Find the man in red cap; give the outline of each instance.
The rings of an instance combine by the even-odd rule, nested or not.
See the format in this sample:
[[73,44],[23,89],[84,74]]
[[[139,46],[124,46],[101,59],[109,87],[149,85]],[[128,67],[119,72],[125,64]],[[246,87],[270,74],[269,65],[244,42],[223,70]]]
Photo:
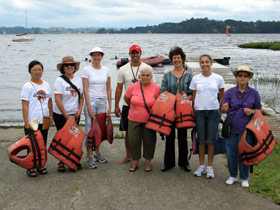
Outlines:
[[[129,50],[130,62],[120,68],[118,72],[117,85],[115,95],[115,113],[116,117],[120,117],[121,115],[120,126],[120,130],[122,131],[126,131],[125,139],[126,155],[124,159],[118,161],[119,164],[123,164],[127,162],[131,161],[131,156],[129,147],[127,131],[128,129],[128,117],[129,107],[123,99],[123,104],[122,111],[120,111],[119,105],[120,99],[122,95],[123,88],[124,86],[124,91],[125,93],[128,87],[129,87],[131,83],[134,83],[138,81],[140,73],[141,68],[150,68],[152,71],[152,67],[148,65],[145,63],[141,62],[140,58],[142,53],[140,46],[136,45],[132,45]],[[152,82],[155,82],[154,78]]]

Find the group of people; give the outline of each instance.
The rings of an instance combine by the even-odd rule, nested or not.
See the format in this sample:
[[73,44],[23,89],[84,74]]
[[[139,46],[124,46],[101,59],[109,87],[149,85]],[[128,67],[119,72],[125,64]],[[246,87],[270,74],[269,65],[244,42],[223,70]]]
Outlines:
[[[224,93],[225,86],[223,77],[211,71],[212,59],[209,55],[201,55],[199,61],[202,73],[194,76],[184,65],[186,57],[181,47],[173,47],[169,53],[169,58],[173,65],[172,70],[164,74],[160,87],[156,84],[152,67],[140,61],[142,53],[140,46],[132,45],[129,50],[130,62],[120,68],[118,72],[117,83],[115,94],[115,115],[120,118],[120,130],[125,132],[125,142],[126,154],[124,159],[117,161],[120,165],[131,161],[130,172],[134,172],[138,169],[143,147],[143,157],[145,161],[145,172],[152,171],[156,140],[156,131],[145,128],[146,123],[149,119],[150,111],[155,101],[162,92],[166,91],[175,95],[184,91],[194,107],[199,155],[199,166],[193,175],[200,177],[205,173],[207,178],[215,178],[214,171],[212,166],[215,153],[215,144],[217,136],[218,125],[221,119],[221,113],[227,113],[227,117],[232,120],[231,136],[226,141],[227,158],[230,176],[225,183],[231,185],[238,181],[238,165],[243,188],[249,186],[248,178],[249,168],[243,165],[239,158],[238,144],[246,124],[250,121],[250,117],[257,109],[261,109],[260,97],[257,91],[248,86],[248,82],[253,76],[253,72],[246,66],[241,66],[233,72],[238,84]],[[63,58],[61,63],[56,65],[61,74],[56,80],[53,87],[55,102],[53,106],[50,84],[41,79],[43,72],[43,65],[37,61],[32,61],[29,65],[30,81],[24,84],[21,95],[25,134],[31,129],[30,120],[36,118],[40,120],[39,130],[41,131],[46,145],[48,130],[43,129],[43,117],[50,117],[49,126],[55,123],[57,130],[61,130],[70,115],[74,116],[78,124],[84,106],[86,129],[86,134],[91,130],[93,118],[102,113],[111,114],[112,95],[111,90],[111,73],[109,69],[101,64],[104,53],[100,47],[95,47],[89,52],[93,63],[83,69],[82,80],[74,75],[79,69],[80,63],[75,61],[71,55]],[[188,155],[187,128],[177,128],[178,150],[178,166],[187,172],[191,172]],[[164,162],[161,171],[165,172],[175,167],[175,140],[176,130],[174,122],[170,135],[166,136],[164,158]],[[101,155],[99,147],[95,148],[94,155],[91,147],[87,145],[87,139],[84,140],[87,147],[88,163],[88,168],[97,168],[96,162],[107,163],[106,158]],[[28,175],[34,177],[39,174],[47,174],[47,168],[40,169],[28,169]],[[58,162],[58,172],[65,172],[64,163]],[[208,159],[207,168],[205,164],[205,151],[206,145],[208,150]],[[248,142],[253,144],[252,133],[246,137]],[[124,104],[121,109],[119,105],[122,98]]]

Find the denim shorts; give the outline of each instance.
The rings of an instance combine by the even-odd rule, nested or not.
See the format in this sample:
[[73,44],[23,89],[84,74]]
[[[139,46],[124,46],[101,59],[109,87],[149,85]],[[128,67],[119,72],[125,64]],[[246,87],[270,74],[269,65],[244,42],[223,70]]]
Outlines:
[[219,124],[221,117],[220,110],[218,109],[216,110],[195,110],[195,116],[197,127],[197,135],[198,133],[197,140],[198,142],[207,143],[215,143],[217,137],[216,136],[218,128],[218,124]]

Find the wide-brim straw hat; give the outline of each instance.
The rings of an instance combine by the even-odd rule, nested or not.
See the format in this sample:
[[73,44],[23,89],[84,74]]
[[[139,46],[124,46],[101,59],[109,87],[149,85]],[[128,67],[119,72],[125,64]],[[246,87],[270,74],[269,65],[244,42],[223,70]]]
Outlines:
[[233,73],[234,76],[236,77],[237,76],[239,72],[247,72],[249,75],[249,79],[251,79],[252,78],[254,74],[250,69],[248,66],[242,65],[244,66],[239,66]]
[[64,65],[62,64],[75,63],[75,71],[78,71],[79,70],[80,62],[75,62],[73,57],[71,56],[66,56],[62,58],[62,62],[57,64],[57,68],[60,72],[61,71],[61,67]]

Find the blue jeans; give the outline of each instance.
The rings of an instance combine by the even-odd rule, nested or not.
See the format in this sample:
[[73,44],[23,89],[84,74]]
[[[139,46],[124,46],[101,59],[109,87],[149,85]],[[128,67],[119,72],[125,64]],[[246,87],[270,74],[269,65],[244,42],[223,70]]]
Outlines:
[[216,141],[218,126],[219,123],[221,118],[220,110],[218,109],[216,110],[195,110],[195,116],[197,127],[197,136],[198,134],[197,140],[198,142],[207,143],[215,143]]
[[[226,148],[227,156],[228,167],[230,174],[231,177],[235,177],[236,178],[238,174],[238,165],[239,167],[240,175],[240,179],[243,180],[248,180],[249,172],[249,166],[247,166],[243,165],[243,164],[239,157],[240,154],[238,149],[238,145],[242,134],[231,134],[231,138],[229,139],[225,139]],[[253,145],[253,137],[251,132],[249,131],[247,134],[246,140],[248,144]]]

